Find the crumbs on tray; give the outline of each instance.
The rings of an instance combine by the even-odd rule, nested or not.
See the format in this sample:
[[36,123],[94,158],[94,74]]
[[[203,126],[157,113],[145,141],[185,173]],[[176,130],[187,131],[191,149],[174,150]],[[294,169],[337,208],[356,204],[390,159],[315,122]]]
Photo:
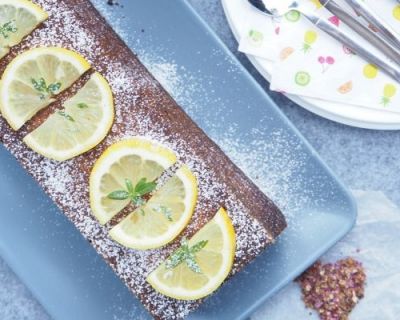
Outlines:
[[307,307],[316,310],[322,320],[344,320],[348,319],[349,315],[356,305],[359,300],[363,298],[366,279],[366,275],[362,263],[351,258],[347,258],[333,263],[323,264],[319,261],[317,262],[302,275],[297,280],[301,287],[304,301]]

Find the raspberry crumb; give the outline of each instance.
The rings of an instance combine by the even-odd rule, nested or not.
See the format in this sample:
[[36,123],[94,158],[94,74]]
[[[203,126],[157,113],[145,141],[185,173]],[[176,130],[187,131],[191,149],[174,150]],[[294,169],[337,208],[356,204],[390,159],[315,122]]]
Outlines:
[[321,320],[347,320],[351,312],[355,306],[364,295],[364,290],[366,279],[366,275],[362,263],[357,261],[352,258],[347,258],[334,263],[323,264],[319,261],[317,262],[302,275],[297,280],[301,287],[304,301],[307,307],[316,310],[319,314]]

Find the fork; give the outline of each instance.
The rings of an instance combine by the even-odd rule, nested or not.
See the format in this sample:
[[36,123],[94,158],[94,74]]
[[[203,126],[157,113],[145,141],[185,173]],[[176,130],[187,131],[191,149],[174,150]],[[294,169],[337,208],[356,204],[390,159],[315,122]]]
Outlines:
[[327,33],[340,42],[345,45],[361,57],[370,63],[378,67],[398,82],[400,82],[400,67],[392,62],[382,58],[378,55],[364,48],[360,39],[349,33],[344,30],[340,29],[329,21],[317,15],[307,2],[295,0],[247,0],[251,5],[265,14],[274,18],[280,18],[291,11],[296,10],[303,14],[306,18],[316,26]]

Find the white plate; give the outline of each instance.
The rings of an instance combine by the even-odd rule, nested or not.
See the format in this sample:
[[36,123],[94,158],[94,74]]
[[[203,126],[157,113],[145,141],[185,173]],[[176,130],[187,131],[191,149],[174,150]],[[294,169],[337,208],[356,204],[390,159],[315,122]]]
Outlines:
[[[375,110],[352,105],[347,105],[313,98],[291,95],[286,95],[293,101],[304,108],[320,116],[337,122],[356,127],[381,130],[400,130],[400,114],[392,112]],[[221,0],[229,24],[237,41],[245,31],[243,29],[246,25],[243,19],[249,15],[243,12],[249,12],[254,15],[259,14],[250,5],[246,0]],[[249,55],[247,55],[249,59],[258,71],[270,82],[272,63],[264,59]]]

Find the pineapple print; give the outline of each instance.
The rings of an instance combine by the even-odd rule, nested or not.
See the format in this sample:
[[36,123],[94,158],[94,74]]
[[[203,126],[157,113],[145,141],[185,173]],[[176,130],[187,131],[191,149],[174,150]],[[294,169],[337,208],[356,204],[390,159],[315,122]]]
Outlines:
[[385,107],[391,103],[391,99],[395,96],[397,92],[397,88],[392,84],[386,84],[384,87],[383,96],[381,100],[381,104]]
[[319,0],[310,0],[310,2],[314,4],[317,9],[323,8],[322,7],[322,5]]
[[302,49],[305,52],[303,53],[308,53],[312,48],[312,43],[313,45],[316,41],[318,37],[318,33],[313,30],[307,30],[304,36],[304,43]]

